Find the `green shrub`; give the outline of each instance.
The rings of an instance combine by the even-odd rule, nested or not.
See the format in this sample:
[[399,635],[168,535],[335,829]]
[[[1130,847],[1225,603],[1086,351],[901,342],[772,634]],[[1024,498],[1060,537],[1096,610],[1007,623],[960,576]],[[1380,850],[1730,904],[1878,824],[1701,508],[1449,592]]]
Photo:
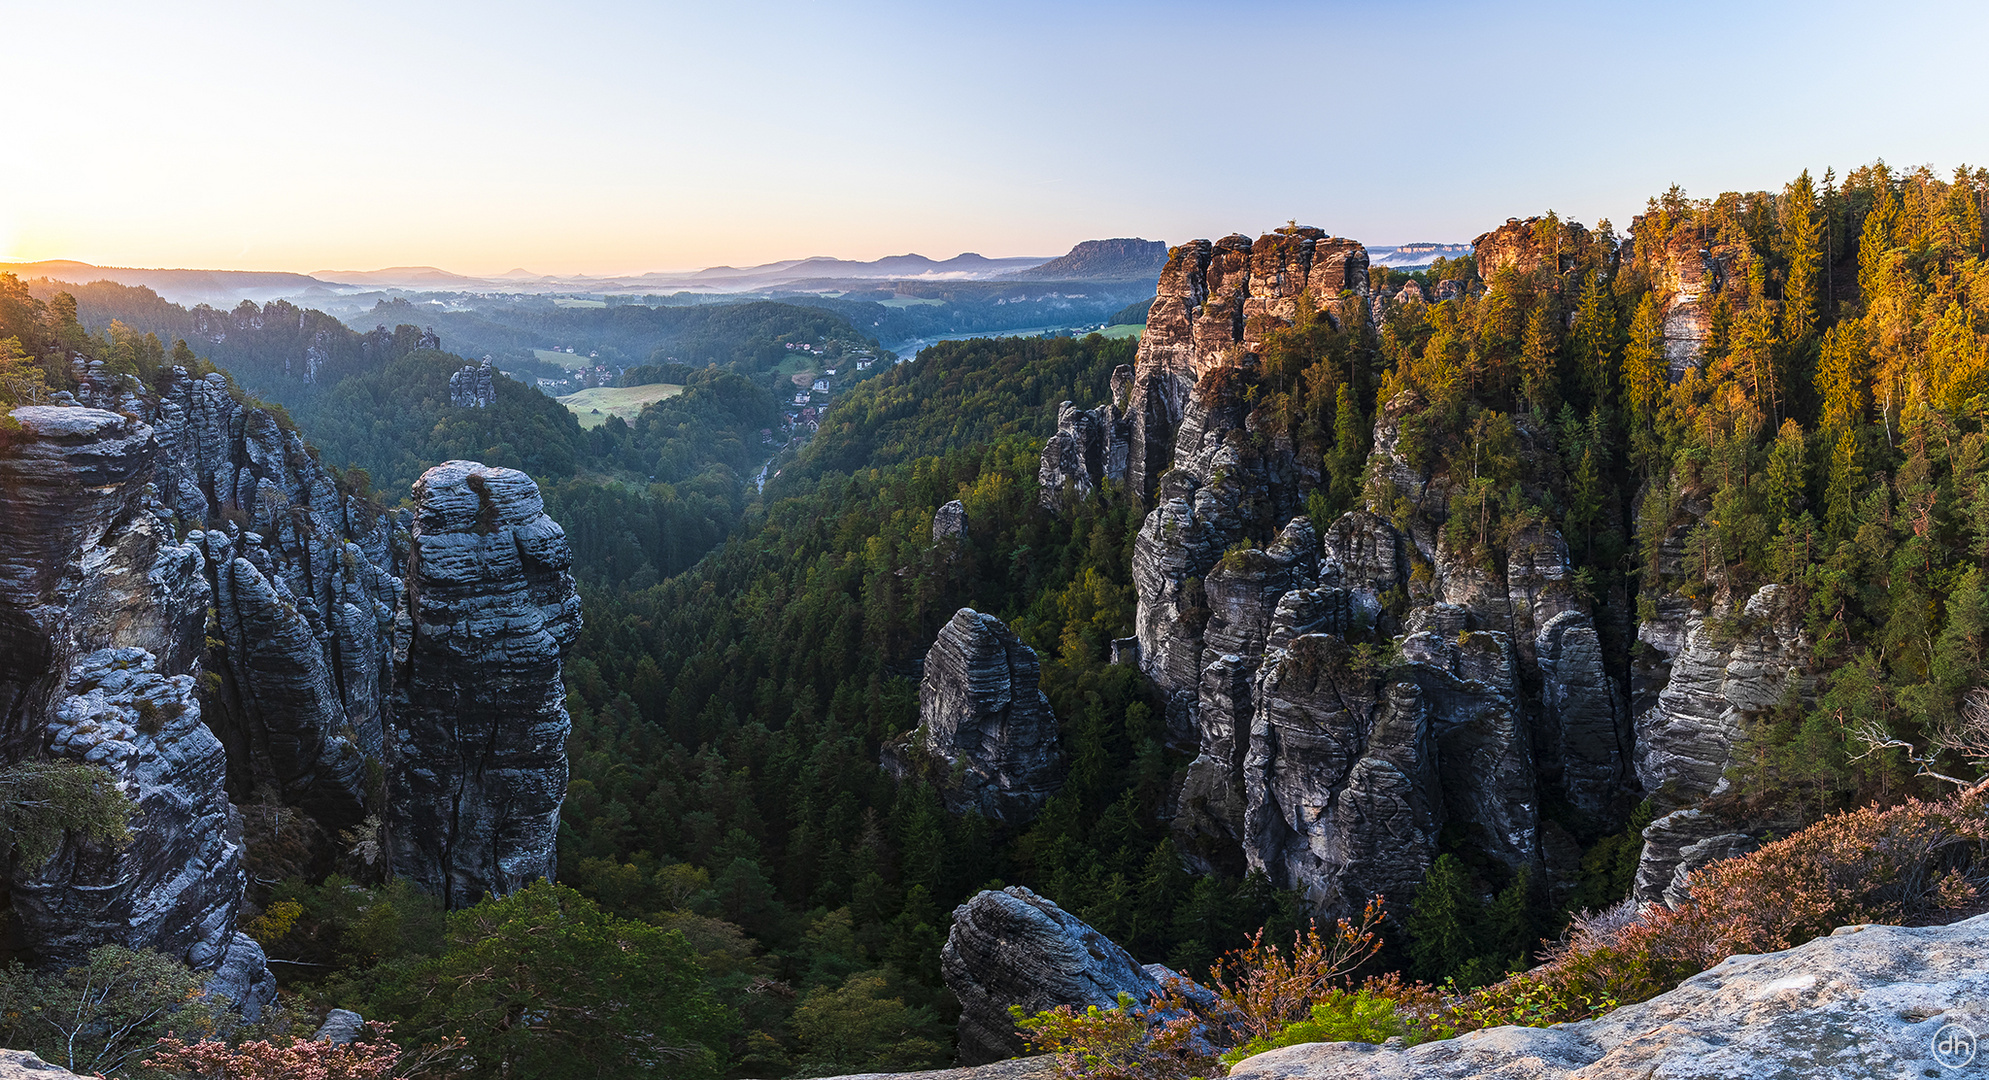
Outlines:
[[1309,1018],[1291,1024],[1267,1037],[1258,1037],[1224,1055],[1222,1060],[1229,1065],[1273,1049],[1311,1042],[1349,1042],[1380,1043],[1392,1037],[1409,1035],[1409,1027],[1397,1016],[1394,1002],[1363,987],[1355,991],[1337,990],[1330,992],[1326,999],[1313,1005]]

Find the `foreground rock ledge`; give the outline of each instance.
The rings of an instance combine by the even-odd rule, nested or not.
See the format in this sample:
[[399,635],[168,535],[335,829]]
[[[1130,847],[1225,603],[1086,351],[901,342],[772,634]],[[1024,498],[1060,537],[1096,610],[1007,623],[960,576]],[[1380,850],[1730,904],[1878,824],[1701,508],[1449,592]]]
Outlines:
[[1625,1007],[1597,1020],[1545,1028],[1498,1027],[1404,1050],[1351,1043],[1307,1044],[1274,1051],[1241,1062],[1229,1075],[1264,1080],[1609,1080],[1737,1080],[1767,1077],[1863,1080],[1943,1075],[1932,1048],[1938,1032],[1948,1023],[1989,1034],[1989,914],[1944,927],[1852,926],[1783,953],[1734,957],[1649,1001]]

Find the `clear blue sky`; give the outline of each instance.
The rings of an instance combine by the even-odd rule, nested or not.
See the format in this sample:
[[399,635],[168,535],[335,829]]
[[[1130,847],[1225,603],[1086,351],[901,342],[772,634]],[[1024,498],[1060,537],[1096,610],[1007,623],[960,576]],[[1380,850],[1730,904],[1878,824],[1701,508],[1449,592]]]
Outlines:
[[1694,194],[1778,186],[1803,168],[1850,167],[1881,157],[1897,165],[1983,163],[1989,107],[1979,68],[1989,11],[1985,4],[1448,2],[1184,3],[651,3],[55,4],[0,0],[11,92],[0,176],[0,258],[76,258],[99,263],[313,270],[427,263],[465,272],[625,272],[822,255],[1058,254],[1082,238],[1131,235],[1170,241],[1263,230],[1293,218],[1375,244],[1468,239],[1508,217],[1543,211],[1619,224],[1674,181]]

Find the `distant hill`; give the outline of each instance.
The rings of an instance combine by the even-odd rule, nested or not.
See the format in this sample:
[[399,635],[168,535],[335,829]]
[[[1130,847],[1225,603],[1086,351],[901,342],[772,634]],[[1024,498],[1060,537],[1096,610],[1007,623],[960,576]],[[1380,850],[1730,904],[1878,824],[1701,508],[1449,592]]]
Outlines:
[[1418,242],[1397,246],[1367,245],[1367,250],[1371,265],[1394,267],[1406,267],[1427,266],[1437,258],[1456,259],[1472,253],[1471,244],[1456,244],[1429,242]]
[[125,286],[149,288],[168,301],[190,306],[205,303],[228,308],[243,299],[261,300],[301,294],[309,290],[327,291],[336,284],[307,275],[285,272],[107,267],[69,260],[53,260],[29,263],[0,263],[0,273],[12,273],[25,280],[44,278],[80,284],[106,280]]
[[1035,280],[1131,280],[1157,277],[1167,258],[1168,246],[1165,242],[1131,238],[1081,241],[1064,256],[1014,273],[1012,277]]
[[346,271],[324,270],[314,272],[312,277],[336,284],[361,285],[371,287],[397,287],[430,288],[487,284],[485,280],[457,274],[430,266],[403,266],[370,271]]

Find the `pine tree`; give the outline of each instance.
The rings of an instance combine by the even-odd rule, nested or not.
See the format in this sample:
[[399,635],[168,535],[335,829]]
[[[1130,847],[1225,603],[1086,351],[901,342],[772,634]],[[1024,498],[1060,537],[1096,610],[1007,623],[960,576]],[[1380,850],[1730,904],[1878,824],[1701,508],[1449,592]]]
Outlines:
[[1765,509],[1771,524],[1789,519],[1802,511],[1805,498],[1806,479],[1804,458],[1805,438],[1800,425],[1794,420],[1785,420],[1771,449],[1767,468],[1763,477]]
[[1618,334],[1617,317],[1614,302],[1599,270],[1589,275],[1579,300],[1572,350],[1578,365],[1579,383],[1591,407],[1601,404],[1607,398]]
[[1859,463],[1858,443],[1853,433],[1845,429],[1838,437],[1831,459],[1825,499],[1825,532],[1833,540],[1847,540],[1857,528],[1857,516],[1864,485],[1863,471]]
[[1668,363],[1664,348],[1664,337],[1661,313],[1653,296],[1647,292],[1641,300],[1633,317],[1623,365],[1625,388],[1632,415],[1639,429],[1648,430],[1653,427],[1668,386]]
[[1841,433],[1853,431],[1864,423],[1869,405],[1867,386],[1870,358],[1861,321],[1849,320],[1833,326],[1823,338],[1821,357],[1815,379],[1817,393],[1822,405],[1820,426],[1823,431]]
[[1814,331],[1817,317],[1817,276],[1822,254],[1819,250],[1820,224],[1816,210],[1816,196],[1806,169],[1785,191],[1781,202],[1783,237],[1787,261],[1781,316],[1783,341],[1795,347],[1805,342]]
[[1464,866],[1455,856],[1443,854],[1432,865],[1414,899],[1405,927],[1413,972],[1416,978],[1435,983],[1479,954],[1484,912],[1482,903],[1471,889]]

